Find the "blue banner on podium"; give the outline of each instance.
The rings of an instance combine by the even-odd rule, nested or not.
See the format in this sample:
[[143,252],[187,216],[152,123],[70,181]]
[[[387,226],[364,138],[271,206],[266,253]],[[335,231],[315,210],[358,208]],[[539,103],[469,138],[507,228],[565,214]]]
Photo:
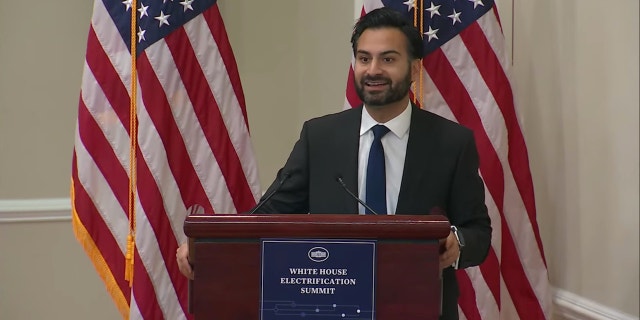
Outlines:
[[262,239],[261,311],[261,320],[295,320],[299,319],[328,320],[375,320],[375,241],[274,239]]

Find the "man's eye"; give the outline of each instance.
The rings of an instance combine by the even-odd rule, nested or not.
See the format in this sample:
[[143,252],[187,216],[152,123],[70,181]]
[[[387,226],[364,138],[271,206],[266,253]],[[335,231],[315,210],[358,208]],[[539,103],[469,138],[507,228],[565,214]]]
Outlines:
[[359,61],[365,63],[369,61],[369,58],[367,57],[359,57]]
[[384,58],[383,61],[389,63],[394,61],[394,59],[392,58],[386,57],[388,58]]

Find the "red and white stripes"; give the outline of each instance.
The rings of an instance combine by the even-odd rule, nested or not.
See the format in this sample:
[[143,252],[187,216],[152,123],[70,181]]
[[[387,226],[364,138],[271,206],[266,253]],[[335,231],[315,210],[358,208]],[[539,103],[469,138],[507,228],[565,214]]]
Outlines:
[[175,259],[175,250],[185,239],[182,227],[188,206],[198,204],[215,213],[234,213],[250,209],[260,194],[256,165],[250,140],[244,99],[234,58],[218,8],[214,5],[141,53],[137,58],[138,93],[137,97],[138,123],[136,214],[134,273],[132,288],[124,278],[126,240],[128,232],[129,134],[129,109],[131,69],[130,53],[102,1],[95,1],[91,28],[89,34],[78,116],[72,178],[74,217],[73,222],[77,237],[84,246],[124,317],[132,319],[187,319],[187,279],[180,274]]
[[[428,110],[455,121],[473,130],[480,157],[480,172],[485,183],[486,193],[486,202],[492,222],[493,231],[492,248],[487,259],[481,266],[457,272],[461,292],[459,306],[462,319],[551,319],[551,298],[545,259],[537,223],[532,183],[526,146],[515,108],[512,87],[508,76],[509,62],[505,51],[504,38],[495,10],[491,10],[455,37],[424,58],[424,106]],[[345,105],[351,107],[359,104],[352,82],[354,72],[350,69]],[[364,12],[383,6],[382,1],[364,1]]]

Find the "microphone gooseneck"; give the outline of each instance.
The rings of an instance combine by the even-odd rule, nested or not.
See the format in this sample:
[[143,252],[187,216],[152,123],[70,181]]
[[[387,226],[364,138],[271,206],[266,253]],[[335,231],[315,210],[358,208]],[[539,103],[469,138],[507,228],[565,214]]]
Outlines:
[[290,176],[288,172],[283,174],[276,188],[275,188],[254,207],[248,214],[253,214],[268,202],[281,188],[283,184]]
[[349,195],[361,204],[372,213],[376,215],[378,214],[377,212],[372,209],[362,200],[358,197],[350,190],[349,189],[344,182],[341,176],[337,176],[336,180]]

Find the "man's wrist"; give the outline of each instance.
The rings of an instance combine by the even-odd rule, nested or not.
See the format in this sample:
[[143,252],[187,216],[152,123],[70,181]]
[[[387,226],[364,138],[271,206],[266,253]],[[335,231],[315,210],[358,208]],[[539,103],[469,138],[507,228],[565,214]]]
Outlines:
[[452,266],[455,270],[459,269],[459,264],[462,251],[465,245],[464,239],[461,232],[460,231],[456,226],[452,225],[451,230],[455,237],[457,241],[459,248],[458,252],[458,256]]

